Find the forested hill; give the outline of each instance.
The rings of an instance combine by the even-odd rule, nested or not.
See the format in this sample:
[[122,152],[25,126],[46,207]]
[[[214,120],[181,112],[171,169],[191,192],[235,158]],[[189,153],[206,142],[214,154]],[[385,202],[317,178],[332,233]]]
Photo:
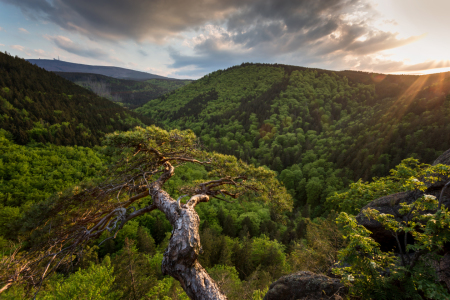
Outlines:
[[193,80],[161,79],[151,79],[143,81],[120,79],[97,74],[61,72],[55,72],[56,74],[90,90],[100,96],[115,102],[121,103],[121,105],[131,109],[136,108],[160,96],[183,86],[191,82]]
[[33,140],[37,142],[49,142],[59,145],[74,145],[91,146],[99,144],[99,139],[103,137],[105,133],[112,132],[116,130],[127,130],[138,125],[151,123],[149,119],[127,110],[114,103],[91,92],[53,73],[44,70],[22,59],[0,53],[0,127],[12,133],[15,141],[20,144],[25,144]]
[[249,162],[266,165],[280,172],[282,178],[298,199],[309,199],[308,203],[321,203],[334,190],[341,189],[346,182],[343,178],[368,180],[374,176],[383,176],[403,159],[411,156],[429,164],[443,151],[450,147],[450,72],[426,76],[387,75],[350,71],[336,72],[281,65],[245,64],[229,69],[216,71],[172,93],[151,101],[136,111],[154,119],[163,127],[192,128],[208,148],[224,153],[232,154]]

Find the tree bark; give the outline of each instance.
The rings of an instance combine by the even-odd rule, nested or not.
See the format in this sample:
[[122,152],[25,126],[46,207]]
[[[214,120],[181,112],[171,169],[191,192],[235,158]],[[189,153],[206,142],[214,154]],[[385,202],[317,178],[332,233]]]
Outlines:
[[184,290],[191,299],[227,299],[215,282],[200,264],[197,259],[201,251],[199,231],[200,219],[194,208],[200,202],[209,202],[209,195],[193,195],[186,204],[181,205],[162,189],[162,184],[173,175],[173,167],[169,166],[166,170],[167,178],[161,178],[150,187],[149,192],[152,197],[154,205],[163,212],[171,223],[173,227],[172,235],[168,246],[164,254],[162,265],[162,273],[173,277],[179,281]]

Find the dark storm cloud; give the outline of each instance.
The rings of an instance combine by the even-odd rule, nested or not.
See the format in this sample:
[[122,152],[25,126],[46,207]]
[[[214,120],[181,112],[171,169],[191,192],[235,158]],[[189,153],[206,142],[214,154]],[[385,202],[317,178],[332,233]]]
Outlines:
[[[174,62],[171,66],[176,67],[195,66],[199,68],[212,65],[222,68],[238,63],[250,61],[256,62],[261,61],[276,61],[276,56],[295,52],[299,54],[312,52],[306,47],[311,47],[321,43],[320,40],[337,30],[343,22],[340,18],[341,14],[350,7],[360,2],[359,0],[306,0],[302,1],[282,0],[264,0],[260,1],[248,2],[231,14],[224,24],[229,34],[220,37],[211,36],[199,44],[195,45],[194,49],[195,55],[188,56],[173,52],[169,53]],[[220,45],[231,43],[239,48],[225,49]]]
[[22,10],[22,12],[34,19],[38,19],[47,15],[56,15],[56,8],[51,5],[45,0],[0,0],[1,2],[17,6]]
[[149,40],[161,42],[166,38],[192,27],[200,26],[209,21],[223,19],[245,1],[236,0],[139,0],[54,0],[50,2],[43,0],[0,0],[2,2],[17,6],[27,15],[36,19],[41,19],[52,22],[68,30],[76,31],[92,38],[99,38],[111,40],[133,39],[138,41]]
[[343,14],[355,9],[355,5],[362,5],[360,0],[307,0],[301,1],[279,0],[266,0],[262,1],[257,1],[252,5],[248,5],[243,9],[231,16],[227,22],[227,27],[229,31],[236,33],[233,40],[245,47],[254,47],[261,44],[265,49],[278,48],[278,53],[283,53],[296,51],[301,47],[317,41],[329,35],[335,31],[345,22],[341,18]]
[[304,55],[302,62],[311,61],[341,60],[348,56],[363,56],[409,44],[422,37],[412,37],[404,39],[398,39],[396,33],[381,31],[371,25],[376,13],[366,0],[305,0],[301,1],[283,0],[262,0],[245,4],[228,18],[225,24],[229,35],[221,38],[211,36],[194,46],[194,56],[170,55],[174,61],[173,66],[181,67],[191,65],[201,67],[201,58],[207,59],[222,56],[225,51],[222,47],[205,47],[206,43],[220,45],[232,42],[235,47],[228,54],[229,60],[233,62],[244,54],[254,60],[266,61],[275,56],[279,57],[283,56]]
[[[229,30],[240,30],[248,27],[252,25],[257,21],[261,22],[277,20],[282,20],[286,25],[290,31],[297,31],[302,28],[309,27],[314,27],[322,23],[324,19],[322,15],[333,13],[358,2],[358,0],[305,0],[301,1],[279,0],[262,0],[248,4],[228,19],[227,23]],[[333,18],[337,17],[334,14]]]

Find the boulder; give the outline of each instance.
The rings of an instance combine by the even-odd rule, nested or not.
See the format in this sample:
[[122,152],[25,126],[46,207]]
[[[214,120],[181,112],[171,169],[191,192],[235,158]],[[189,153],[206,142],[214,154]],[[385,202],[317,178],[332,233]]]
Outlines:
[[358,224],[362,225],[372,232],[371,237],[380,244],[383,251],[389,251],[397,246],[396,241],[391,232],[387,230],[377,221],[368,218],[364,215],[363,211],[369,208],[376,209],[381,213],[388,214],[395,216],[397,221],[403,220],[399,213],[400,204],[405,202],[409,204],[415,201],[415,200],[424,194],[420,192],[402,192],[390,195],[379,198],[371,202],[362,208],[360,212],[356,217]]
[[442,164],[449,165],[450,165],[450,149],[449,149],[446,151],[435,160],[432,165]]
[[327,299],[340,300],[346,293],[346,289],[343,284],[340,283],[339,279],[328,277],[324,275],[320,275],[307,271],[302,271],[282,277],[270,285],[270,287],[263,300],[276,300],[280,299],[287,300],[316,300]]

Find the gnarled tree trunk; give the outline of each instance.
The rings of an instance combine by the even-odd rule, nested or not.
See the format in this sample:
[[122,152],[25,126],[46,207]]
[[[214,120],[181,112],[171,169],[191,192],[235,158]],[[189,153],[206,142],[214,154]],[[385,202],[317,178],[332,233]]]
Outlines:
[[210,200],[208,195],[193,195],[186,204],[180,205],[179,201],[175,201],[170,195],[161,188],[163,181],[165,181],[173,175],[173,167],[169,166],[166,172],[168,178],[154,183],[150,188],[149,192],[153,199],[153,204],[165,214],[167,218],[171,223],[173,228],[172,235],[168,247],[165,252],[162,264],[162,271],[164,275],[169,275],[178,280],[188,296],[192,299],[228,299],[221,291],[219,287],[200,264],[197,259],[201,251],[199,231],[200,219],[194,208],[200,202],[206,202]]

